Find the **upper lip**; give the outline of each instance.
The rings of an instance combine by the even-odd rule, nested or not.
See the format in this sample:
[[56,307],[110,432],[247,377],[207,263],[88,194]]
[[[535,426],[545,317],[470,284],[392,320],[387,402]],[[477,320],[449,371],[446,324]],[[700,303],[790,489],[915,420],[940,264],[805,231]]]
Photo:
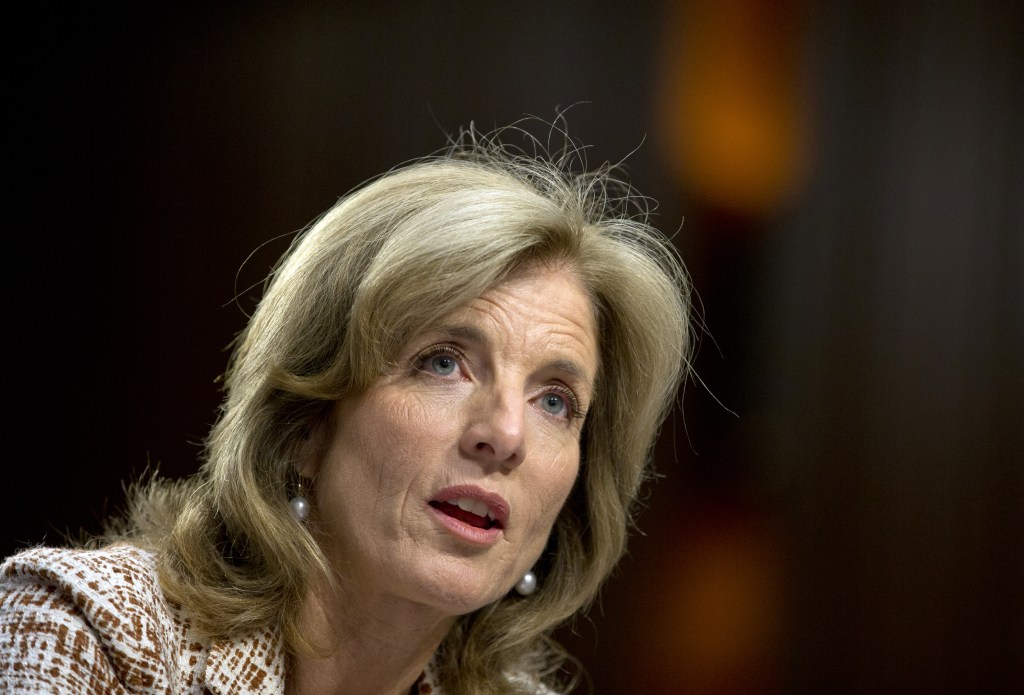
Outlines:
[[490,492],[474,485],[455,485],[440,490],[432,497],[431,502],[444,502],[466,498],[486,504],[490,514],[502,528],[506,527],[510,513],[509,503],[501,496],[496,493]]

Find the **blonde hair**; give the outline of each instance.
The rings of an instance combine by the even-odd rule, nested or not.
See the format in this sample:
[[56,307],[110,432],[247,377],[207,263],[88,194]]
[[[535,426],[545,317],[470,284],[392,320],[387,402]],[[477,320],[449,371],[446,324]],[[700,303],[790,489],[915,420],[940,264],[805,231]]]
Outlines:
[[591,603],[622,554],[656,435],[685,373],[689,346],[687,281],[672,245],[647,223],[647,211],[628,187],[612,178],[608,166],[591,173],[570,173],[571,156],[555,163],[516,152],[471,131],[445,154],[398,168],[340,200],[294,243],[268,281],[264,297],[238,341],[226,377],[226,402],[209,438],[202,470],[187,482],[149,484],[136,495],[131,516],[140,540],[159,548],[161,581],[167,596],[189,608],[196,626],[214,638],[235,635],[268,625],[279,629],[290,651],[309,649],[297,625],[298,608],[314,578],[329,577],[329,568],[311,533],[291,516],[288,503],[296,480],[293,466],[304,439],[340,397],[361,392],[383,373],[407,340],[527,264],[550,261],[570,264],[592,297],[599,324],[600,369],[594,401],[582,434],[580,475],[556,523],[538,567],[539,587],[529,598],[507,597],[457,620],[435,659],[445,693],[519,693],[526,686],[510,672],[552,682],[565,657],[549,633]]

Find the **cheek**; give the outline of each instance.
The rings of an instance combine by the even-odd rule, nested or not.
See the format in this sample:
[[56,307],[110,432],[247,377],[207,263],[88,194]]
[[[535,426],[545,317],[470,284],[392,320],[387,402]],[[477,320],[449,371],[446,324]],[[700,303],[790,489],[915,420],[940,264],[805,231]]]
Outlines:
[[535,486],[527,487],[528,493],[537,491],[531,500],[537,511],[534,523],[523,543],[524,555],[532,565],[543,552],[549,541],[553,528],[574,485],[578,471],[578,464],[574,463],[565,465],[561,470],[553,471]]
[[382,393],[379,397],[352,412],[345,426],[345,436],[339,444],[340,448],[355,452],[362,452],[366,459],[386,468],[408,458],[414,458],[426,449],[435,446],[446,424],[444,420],[437,418],[435,409],[421,399]]
[[557,491],[559,503],[557,506],[561,508],[561,502],[565,501],[577,480],[580,471],[578,447],[574,447],[574,451],[567,459],[565,463],[553,472],[552,481],[552,489]]
[[540,507],[539,523],[543,528],[545,538],[558,516],[576,481],[579,471],[578,452],[566,457],[564,462],[549,469],[543,479],[535,486],[530,487],[538,492],[536,500]]
[[457,421],[455,404],[441,399],[407,395],[383,402],[377,416],[378,425],[373,433],[373,438],[363,444],[390,452],[380,463],[386,466],[407,462],[419,470],[424,470],[424,462],[441,460],[454,445],[456,440]]

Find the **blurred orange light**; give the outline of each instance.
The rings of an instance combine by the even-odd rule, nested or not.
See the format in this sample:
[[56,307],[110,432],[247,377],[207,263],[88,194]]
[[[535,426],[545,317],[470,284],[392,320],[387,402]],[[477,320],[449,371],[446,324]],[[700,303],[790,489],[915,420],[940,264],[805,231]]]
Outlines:
[[784,204],[792,196],[804,174],[808,136],[800,75],[800,42],[803,12],[796,1],[723,0],[719,2],[687,2],[671,13],[665,37],[658,112],[672,170],[691,191],[711,204],[753,215],[768,213]]

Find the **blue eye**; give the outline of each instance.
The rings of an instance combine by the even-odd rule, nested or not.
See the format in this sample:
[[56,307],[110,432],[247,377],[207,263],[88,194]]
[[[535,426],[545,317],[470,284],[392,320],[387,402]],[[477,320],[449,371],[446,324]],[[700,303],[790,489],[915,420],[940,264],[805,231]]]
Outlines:
[[541,399],[541,406],[545,411],[555,415],[561,415],[566,409],[566,403],[564,397],[551,393],[544,395]]
[[462,376],[467,364],[467,358],[458,347],[448,344],[441,343],[430,346],[418,353],[412,361],[414,369],[427,374],[441,377]]
[[431,371],[439,375],[446,376],[453,373],[457,364],[455,359],[451,356],[446,354],[440,354],[429,358],[427,363]]

